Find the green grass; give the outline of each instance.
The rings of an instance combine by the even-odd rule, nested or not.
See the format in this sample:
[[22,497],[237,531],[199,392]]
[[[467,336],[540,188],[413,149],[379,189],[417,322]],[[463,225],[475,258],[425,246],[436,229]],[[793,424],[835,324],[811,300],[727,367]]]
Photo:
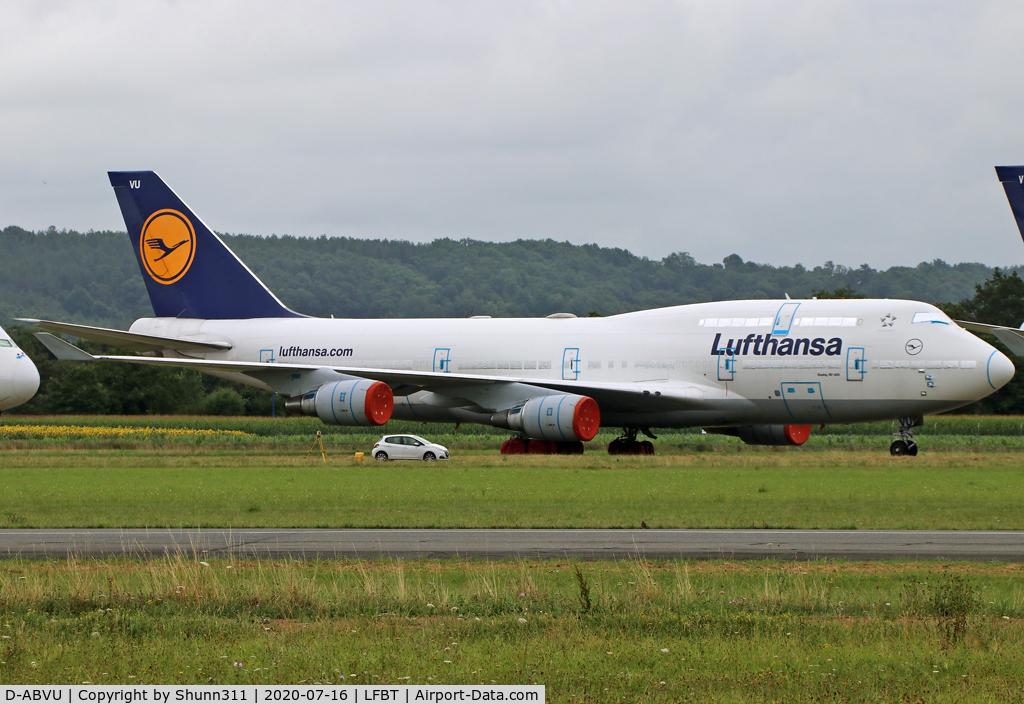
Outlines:
[[0,564],[0,656],[0,684],[305,683],[387,684],[545,683],[548,701],[816,701],[1003,701],[1019,699],[1024,691],[1021,568],[1015,566],[899,563],[739,563],[633,562],[576,564],[565,562],[229,562],[178,557],[147,562],[128,560],[40,563],[13,561]]
[[676,453],[653,457],[613,457],[599,453],[581,456],[500,456],[492,452],[464,451],[447,463],[354,461],[351,454],[330,448],[326,465],[304,445],[279,448],[225,445],[83,450],[57,446],[0,452],[0,527],[639,527],[642,520],[653,528],[1024,529],[1024,462],[1015,454],[1000,452],[943,452],[902,459],[865,451]]
[[[147,683],[546,684],[548,701],[1004,701],[1024,699],[1024,567],[993,564],[713,562],[346,562],[234,561],[179,556],[158,561],[0,561],[0,666],[0,683]],[[352,457],[384,432],[325,427],[308,419],[110,418],[2,418],[1,423],[241,430],[254,437],[145,435],[119,439],[0,439],[0,527],[119,526],[552,526],[751,527],[1024,529],[1024,466],[1018,419],[937,419],[917,432],[924,449],[918,458],[890,458],[888,425],[829,428],[802,448],[750,448],[726,437],[687,432],[662,435],[656,458],[612,457],[594,448],[582,457],[501,457],[495,451],[505,436],[488,429],[389,424],[387,432],[415,432],[446,443],[456,452],[451,463],[357,463]],[[317,428],[324,431],[329,463],[307,454]]]
[[[384,431],[323,426],[318,420],[305,418],[104,417],[2,417],[0,424],[36,427],[71,425],[100,429],[113,427],[242,431],[249,434],[179,435],[160,431],[117,437],[0,439],[0,527],[639,527],[641,520],[656,528],[791,528],[1024,529],[1024,464],[1017,450],[1024,449],[1019,418],[940,417],[928,420],[918,433],[923,453],[914,459],[888,456],[889,426],[837,426],[815,434],[805,447],[750,447],[731,437],[687,431],[659,436],[656,457],[609,457],[602,449],[612,435],[596,440],[583,457],[500,456],[496,450],[507,435],[490,428],[388,424],[389,432],[418,432],[450,446],[454,460],[437,464],[354,462],[353,451],[368,451]],[[329,463],[310,451],[317,429],[322,430]]]

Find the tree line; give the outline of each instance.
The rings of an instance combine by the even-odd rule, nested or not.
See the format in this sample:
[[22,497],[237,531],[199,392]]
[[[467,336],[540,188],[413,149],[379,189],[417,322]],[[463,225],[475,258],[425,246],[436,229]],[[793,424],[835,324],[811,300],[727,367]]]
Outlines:
[[[422,244],[401,241],[279,236],[220,235],[238,255],[288,307],[308,315],[362,318],[462,317],[472,315],[541,317],[555,312],[609,315],[643,309],[717,300],[809,297],[813,291],[847,287],[871,298],[912,298],[934,303],[958,301],[971,296],[975,284],[991,278],[994,269],[979,263],[948,264],[940,260],[876,271],[865,263],[854,268],[838,264],[776,266],[746,261],[734,253],[720,263],[702,264],[683,250],[658,260],[639,257],[623,249],[545,240],[523,240],[501,243],[445,239]],[[121,328],[153,312],[126,232],[29,231],[9,226],[0,233],[0,325],[7,326],[14,317],[37,317]]]

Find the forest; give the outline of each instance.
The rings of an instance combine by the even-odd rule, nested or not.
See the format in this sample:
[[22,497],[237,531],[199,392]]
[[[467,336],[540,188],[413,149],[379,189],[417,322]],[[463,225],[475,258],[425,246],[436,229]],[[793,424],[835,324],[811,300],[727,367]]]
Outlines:
[[[363,318],[463,317],[476,315],[536,317],[564,311],[578,315],[609,315],[643,309],[715,300],[824,297],[907,298],[935,303],[958,318],[1018,327],[1024,319],[1024,282],[1017,275],[1022,266],[995,269],[979,263],[949,264],[941,260],[877,270],[864,263],[855,267],[827,262],[811,267],[798,263],[784,267],[755,263],[733,253],[720,263],[702,264],[682,250],[655,261],[621,249],[546,240],[521,240],[501,243],[445,239],[421,244],[402,241],[220,234],[227,244],[287,306],[306,315]],[[137,366],[57,363],[14,318],[30,317],[120,328],[153,313],[126,232],[47,230],[34,232],[11,226],[0,232],[0,322],[39,365],[43,381],[38,395],[18,413],[174,413],[271,414],[271,394],[195,373]],[[967,410],[980,413],[1024,413],[1024,390],[1016,378],[1006,389]]]

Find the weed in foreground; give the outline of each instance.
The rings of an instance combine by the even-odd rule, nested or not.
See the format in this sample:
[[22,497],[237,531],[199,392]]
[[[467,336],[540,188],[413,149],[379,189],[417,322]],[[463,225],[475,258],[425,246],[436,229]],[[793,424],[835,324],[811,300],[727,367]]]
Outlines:
[[977,606],[974,589],[966,578],[958,574],[945,575],[945,579],[931,589],[930,602],[932,613],[936,618],[941,637],[941,647],[947,649],[961,643],[967,631],[968,616]]
[[[584,700],[666,701],[728,699],[737,701],[870,700],[970,700],[979,691],[992,700],[1020,699],[1024,682],[1016,657],[1024,648],[1018,566],[950,564],[938,572],[928,563],[631,562],[574,564],[567,562],[232,561],[181,555],[152,561],[0,562],[0,675],[0,683],[200,683],[544,683],[551,702]],[[941,619],[971,613],[970,626],[948,636],[956,647],[935,647]]]
[[574,567],[574,573],[579,591],[579,602],[581,611],[585,614],[590,612],[592,607],[592,603],[590,595],[590,586],[579,565],[577,563]]

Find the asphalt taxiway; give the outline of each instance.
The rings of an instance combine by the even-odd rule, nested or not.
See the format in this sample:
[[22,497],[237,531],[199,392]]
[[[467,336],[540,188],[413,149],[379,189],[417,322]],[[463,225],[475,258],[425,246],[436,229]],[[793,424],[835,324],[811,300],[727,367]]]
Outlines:
[[1024,562],[1024,532],[1002,531],[776,530],[478,529],[0,529],[0,558],[62,559],[71,556],[93,558],[120,555],[147,557],[182,554],[200,558],[218,556],[230,558],[258,557],[307,559],[352,558],[463,558],[489,560],[513,558],[603,560],[646,558],[815,560],[820,559],[879,560],[913,559]]

